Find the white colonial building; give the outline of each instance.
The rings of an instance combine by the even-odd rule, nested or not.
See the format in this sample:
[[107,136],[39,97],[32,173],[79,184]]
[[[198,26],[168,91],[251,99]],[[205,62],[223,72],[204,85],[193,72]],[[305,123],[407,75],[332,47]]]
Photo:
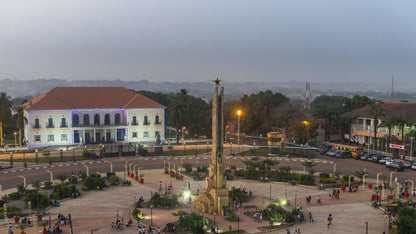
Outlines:
[[54,145],[65,145],[99,143],[155,143],[159,134],[161,140],[164,140],[164,111],[166,107],[142,95],[121,87],[57,87],[23,104],[25,117],[28,119],[24,130],[25,141],[30,148]]

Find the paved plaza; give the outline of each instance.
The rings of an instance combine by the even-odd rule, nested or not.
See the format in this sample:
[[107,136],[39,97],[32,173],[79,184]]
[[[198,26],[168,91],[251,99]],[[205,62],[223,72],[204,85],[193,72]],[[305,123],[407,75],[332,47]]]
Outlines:
[[[319,190],[315,187],[298,185],[294,186],[289,186],[285,183],[263,183],[247,180],[230,181],[227,185],[230,190],[233,186],[244,187],[253,193],[253,198],[239,209],[240,219],[239,228],[249,233],[264,233],[264,228],[268,226],[268,222],[256,223],[252,217],[243,215],[245,208],[254,205],[260,208],[264,208],[269,204],[270,188],[273,202],[281,198],[287,197],[294,205],[296,193],[296,204],[302,203],[305,216],[311,211],[315,220],[313,223],[305,222],[296,224],[288,228],[292,234],[295,228],[300,228],[303,233],[365,233],[365,225],[362,221],[368,221],[369,233],[382,233],[388,230],[388,218],[384,217],[381,210],[370,205],[371,190],[361,191],[356,193],[342,192],[339,200],[329,200],[329,190]],[[115,221],[118,211],[119,217],[124,217],[125,223],[129,220],[134,198],[144,197],[145,201],[149,201],[152,191],[157,192],[160,180],[163,184],[172,181],[174,193],[179,193],[186,182],[184,181],[173,180],[169,176],[162,174],[162,170],[153,170],[141,171],[144,175],[144,185],[133,181],[133,186],[121,187],[111,187],[103,191],[93,191],[83,194],[80,198],[64,200],[60,206],[49,210],[52,214],[52,218],[56,218],[58,214],[71,215],[73,220],[74,233],[100,233],[116,233],[117,231],[111,230],[111,222]],[[152,212],[153,226],[164,228],[166,223],[178,221],[178,217],[173,215],[176,209],[169,210],[154,208]],[[222,230],[227,230],[231,224],[233,230],[237,230],[237,222],[230,222],[217,215],[216,222]],[[202,191],[205,185],[203,181],[191,181],[191,189]],[[150,223],[150,209],[140,208],[145,215],[144,223]],[[326,217],[331,213],[334,219],[329,229],[326,225]],[[26,233],[39,233],[40,228],[33,227],[26,229]],[[124,233],[137,233],[136,228],[125,228]],[[268,233],[287,233],[286,229],[272,230]],[[305,196],[312,196],[312,203],[307,206]],[[322,204],[318,205],[316,200],[318,193],[322,199]],[[7,227],[2,225],[1,233],[6,233]],[[188,206],[181,209],[191,212],[192,208]],[[68,226],[64,226],[64,233],[69,233]],[[212,221],[213,215],[205,214]],[[119,172],[118,176],[122,178],[124,173]]]

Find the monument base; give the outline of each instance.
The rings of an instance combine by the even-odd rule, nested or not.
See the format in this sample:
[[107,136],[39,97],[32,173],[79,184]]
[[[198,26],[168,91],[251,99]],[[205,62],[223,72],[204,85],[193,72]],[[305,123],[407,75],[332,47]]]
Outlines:
[[204,213],[208,213],[211,214],[215,212],[219,215],[224,215],[224,208],[228,208],[229,202],[229,192],[226,188],[222,188],[220,189],[212,189],[208,192],[203,192],[205,193],[200,194],[197,201],[195,201],[195,208],[200,211]]

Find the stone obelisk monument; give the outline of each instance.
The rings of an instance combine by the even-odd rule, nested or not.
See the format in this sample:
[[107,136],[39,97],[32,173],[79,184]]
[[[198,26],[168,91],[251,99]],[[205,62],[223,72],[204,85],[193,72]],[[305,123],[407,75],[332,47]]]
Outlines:
[[200,195],[195,203],[197,209],[205,213],[210,213],[215,212],[219,215],[224,215],[224,207],[228,207],[229,201],[229,193],[225,186],[224,175],[223,152],[223,136],[224,130],[223,123],[224,89],[222,86],[219,96],[218,94],[220,85],[220,81],[218,78],[214,81],[216,86],[212,104],[212,160],[209,169],[209,175],[206,179],[206,186],[204,192]]

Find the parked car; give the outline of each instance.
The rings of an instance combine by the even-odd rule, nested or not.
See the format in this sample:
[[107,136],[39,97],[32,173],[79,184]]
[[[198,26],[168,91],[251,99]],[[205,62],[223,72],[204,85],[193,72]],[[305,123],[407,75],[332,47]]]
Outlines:
[[387,159],[385,163],[386,166],[391,164],[395,162],[397,162],[391,158],[389,159]]
[[323,155],[327,153],[327,152],[331,150],[331,148],[325,147],[320,150],[320,154]]
[[335,150],[333,149],[329,151],[325,154],[332,157],[335,156],[338,151],[339,150]]
[[412,162],[408,161],[407,161],[403,163],[406,169],[407,168],[411,168],[412,164]]
[[344,151],[340,151],[334,156],[342,159],[343,158],[347,158],[352,156],[351,153],[352,152]]
[[404,170],[405,167],[404,167],[403,163],[399,162],[393,162],[388,165],[386,165],[386,169],[391,170],[397,171],[401,171]]
[[392,159],[389,157],[384,157],[377,162],[380,164],[385,164],[386,162],[386,160]]
[[377,162],[383,158],[383,156],[381,155],[373,155],[372,158],[372,162],[379,163]]
[[361,156],[360,159],[363,160],[367,160],[369,156],[370,157],[372,155],[369,154],[365,154]]
[[360,153],[353,156],[353,158],[357,160],[358,160],[362,157],[361,156],[365,155]]
[[413,162],[411,168],[411,169],[416,170],[416,162]]

